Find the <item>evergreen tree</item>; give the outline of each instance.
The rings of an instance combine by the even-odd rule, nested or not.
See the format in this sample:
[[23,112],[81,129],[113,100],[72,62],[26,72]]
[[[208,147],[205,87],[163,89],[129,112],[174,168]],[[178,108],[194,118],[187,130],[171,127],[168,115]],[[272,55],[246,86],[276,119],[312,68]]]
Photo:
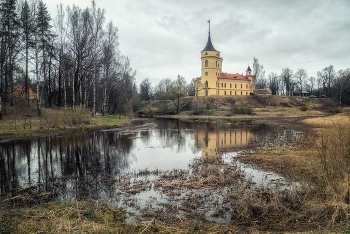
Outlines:
[[[6,95],[13,92],[13,74],[15,57],[16,55],[15,50],[18,43],[17,37],[19,36],[18,31],[18,17],[16,11],[16,0],[2,0],[0,3],[0,34],[1,40],[0,72],[0,81],[1,85],[0,89],[0,93],[4,93]],[[11,96],[11,105],[13,105],[12,98]]]
[[[40,0],[38,6],[36,20],[36,38],[37,48],[41,55],[42,68],[43,80],[45,83],[47,80],[47,66],[48,62],[47,59],[50,55],[49,53],[51,50],[51,41],[53,36],[51,32],[51,27],[50,22],[51,18],[48,12],[46,4],[44,4],[42,0]],[[41,110],[40,105],[41,105],[40,101],[39,88],[37,88],[37,95],[38,101],[37,99],[38,111],[38,116],[41,116]],[[38,82],[38,87],[40,83],[41,82]]]
[[24,45],[25,53],[24,58],[25,56],[25,88],[26,96],[28,100],[28,106],[29,104],[29,90],[28,92],[29,84],[28,66],[29,60],[29,48],[33,48],[34,44],[33,35],[34,37],[35,29],[34,20],[30,11],[30,8],[27,1],[26,0],[23,4],[21,11],[20,25],[21,29],[23,43]]

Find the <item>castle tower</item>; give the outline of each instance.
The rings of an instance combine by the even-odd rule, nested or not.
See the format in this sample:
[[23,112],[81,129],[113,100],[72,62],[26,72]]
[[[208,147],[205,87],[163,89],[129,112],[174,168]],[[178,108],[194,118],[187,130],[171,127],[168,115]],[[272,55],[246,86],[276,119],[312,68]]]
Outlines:
[[211,41],[210,32],[210,20],[208,22],[209,24],[209,28],[208,39],[207,43],[205,47],[201,52],[201,83],[203,88],[203,95],[206,96],[213,95],[217,95],[218,85],[217,79],[219,75],[222,71],[222,62],[223,60],[221,56],[220,58],[220,52],[215,49]]
[[249,64],[246,72],[247,77],[248,75],[252,75],[252,72],[250,67]]

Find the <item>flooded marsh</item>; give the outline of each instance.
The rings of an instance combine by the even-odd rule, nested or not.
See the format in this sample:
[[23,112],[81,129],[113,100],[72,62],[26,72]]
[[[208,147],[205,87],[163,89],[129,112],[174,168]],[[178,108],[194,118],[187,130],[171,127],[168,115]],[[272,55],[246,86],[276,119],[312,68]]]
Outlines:
[[[176,120],[156,120],[134,127],[82,132],[66,135],[56,135],[4,141],[0,142],[0,194],[1,204],[40,204],[47,201],[97,201],[101,203],[108,203],[124,209],[127,213],[127,220],[132,222],[141,218],[154,218],[165,221],[186,219],[187,218],[227,223],[234,219],[243,224],[248,217],[255,215],[261,219],[264,207],[272,205],[266,201],[276,199],[287,200],[294,196],[303,196],[303,186],[297,181],[291,181],[273,172],[264,171],[239,161],[236,157],[254,150],[252,144],[258,144],[262,147],[273,147],[277,146],[290,147],[302,137],[302,132],[292,128],[276,128],[266,124],[254,125],[249,122],[211,121],[195,121],[187,122]],[[268,208],[277,211],[287,208],[277,202],[274,207]]]

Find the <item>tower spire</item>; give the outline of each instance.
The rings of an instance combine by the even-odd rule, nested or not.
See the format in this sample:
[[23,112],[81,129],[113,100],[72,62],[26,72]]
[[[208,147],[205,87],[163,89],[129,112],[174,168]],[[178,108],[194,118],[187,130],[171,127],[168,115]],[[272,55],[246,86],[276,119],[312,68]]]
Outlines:
[[210,34],[210,18],[207,22],[209,23],[209,36]]
[[210,32],[210,19],[207,21],[209,24],[208,40],[207,43],[204,49],[202,50],[205,51],[217,51],[213,46],[211,41]]

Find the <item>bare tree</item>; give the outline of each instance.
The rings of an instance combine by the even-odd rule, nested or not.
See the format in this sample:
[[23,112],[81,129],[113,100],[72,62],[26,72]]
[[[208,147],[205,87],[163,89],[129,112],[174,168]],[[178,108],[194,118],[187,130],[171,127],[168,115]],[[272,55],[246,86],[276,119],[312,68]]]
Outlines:
[[292,85],[293,79],[292,81],[293,75],[293,71],[291,69],[287,68],[283,68],[280,76],[284,86],[285,86],[285,94],[288,96],[292,95]]
[[331,89],[332,83],[335,77],[335,71],[333,66],[331,65],[327,67],[321,70],[323,71],[317,71],[317,76],[323,80],[324,86],[324,90],[325,88],[328,96],[329,97],[331,97]]
[[148,78],[146,78],[141,82],[140,87],[140,99],[144,101],[148,101],[152,99],[153,94],[152,93],[151,87],[151,83]]
[[96,116],[96,89],[97,75],[98,69],[97,69],[100,57],[102,55],[100,51],[101,51],[102,39],[104,31],[103,32],[103,27],[105,19],[105,11],[102,9],[96,7],[95,1],[92,1],[92,7],[91,14],[92,16],[89,22],[90,22],[91,39],[92,52],[93,66],[92,77],[93,77],[92,81],[93,91],[92,93],[93,97],[92,112],[92,116]]
[[271,91],[272,95],[274,95],[278,94],[279,90],[279,78],[277,74],[272,72],[270,74],[269,72],[268,79],[268,86]]
[[313,76],[311,76],[310,79],[310,93],[313,93],[315,88],[316,82],[316,78]]
[[255,84],[255,88],[260,89],[266,88],[265,70],[264,69],[263,65],[260,64],[257,58],[254,57],[253,68],[253,74],[255,79],[254,84]]
[[57,37],[57,42],[56,46],[58,55],[57,57],[58,67],[58,105],[61,106],[63,105],[65,109],[67,105],[65,96],[66,92],[65,88],[66,78],[63,74],[64,74],[64,55],[66,52],[67,48],[66,44],[67,28],[66,15],[62,3],[61,3],[56,6],[57,11],[57,15],[54,21],[55,30]]
[[338,73],[333,82],[334,97],[343,108],[344,101],[345,102],[350,103],[350,98],[349,94],[350,92],[348,91],[350,87],[350,69],[345,69],[347,70],[342,70],[338,71]]
[[303,89],[303,85],[304,81],[307,77],[307,74],[305,69],[303,68],[299,68],[294,75],[294,80],[295,78],[296,82],[300,88],[300,93],[302,96]]
[[118,39],[118,30],[111,21],[107,26],[106,34],[103,40],[103,46],[102,44],[103,52],[101,66],[103,75],[103,79],[101,81],[101,88],[103,89],[102,108],[102,115],[104,115],[107,109],[108,103],[108,98],[110,95],[112,89],[113,79],[119,75],[117,70],[119,67],[117,61],[119,55],[118,44],[119,46]]
[[172,101],[176,109],[176,113],[178,114],[180,110],[180,102],[181,98],[185,97],[187,93],[187,90],[186,81],[183,76],[178,75],[176,80],[172,82],[171,83],[169,87],[167,89],[167,94],[168,98]]

